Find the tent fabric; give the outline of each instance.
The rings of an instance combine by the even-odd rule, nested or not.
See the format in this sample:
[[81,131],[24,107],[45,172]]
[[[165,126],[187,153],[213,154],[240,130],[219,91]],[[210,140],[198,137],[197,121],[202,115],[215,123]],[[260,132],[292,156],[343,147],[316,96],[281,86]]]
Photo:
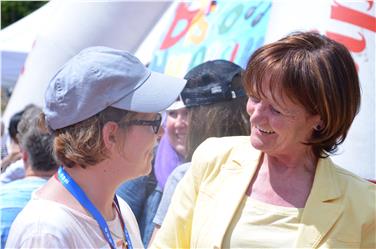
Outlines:
[[31,50],[37,34],[39,30],[43,29],[44,21],[49,19],[49,14],[53,9],[53,3],[48,3],[25,17],[1,30],[0,33],[1,68],[1,85],[8,87],[12,87],[16,82],[20,73],[21,73],[24,63],[28,54]]
[[[167,1],[79,1],[52,0],[38,10],[16,23],[0,32],[1,49],[4,68],[2,75],[2,81],[10,82],[14,80],[11,75],[17,75],[17,71],[22,73],[18,77],[11,97],[2,118],[6,124],[12,114],[22,109],[28,104],[32,103],[43,106],[43,94],[50,79],[60,66],[84,48],[91,46],[107,46],[128,51],[134,53],[171,3]],[[25,40],[25,44],[13,47],[9,44],[2,44],[16,40],[19,33],[31,33],[29,41],[19,35],[18,42]],[[37,26],[29,23],[36,19],[28,17],[40,16],[43,25],[41,29],[26,28]],[[22,52],[27,54],[26,61],[22,62]],[[10,30],[19,30],[13,36],[9,34]],[[8,59],[7,54],[12,55],[14,59]],[[22,32],[21,23],[26,25]],[[48,13],[40,10],[46,9]]]

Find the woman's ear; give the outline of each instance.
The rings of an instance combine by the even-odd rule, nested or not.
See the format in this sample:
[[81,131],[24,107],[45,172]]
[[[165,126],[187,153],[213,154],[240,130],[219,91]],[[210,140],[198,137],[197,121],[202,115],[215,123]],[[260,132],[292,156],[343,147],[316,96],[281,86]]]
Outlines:
[[115,146],[116,142],[116,135],[118,128],[119,128],[117,123],[112,121],[109,121],[103,126],[102,131],[102,137],[105,145],[108,150],[109,148],[109,150]]

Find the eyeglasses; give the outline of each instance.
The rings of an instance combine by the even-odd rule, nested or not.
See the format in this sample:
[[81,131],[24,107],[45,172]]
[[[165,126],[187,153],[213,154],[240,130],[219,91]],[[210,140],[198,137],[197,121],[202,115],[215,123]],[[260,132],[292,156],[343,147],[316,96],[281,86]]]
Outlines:
[[158,113],[156,119],[152,120],[132,120],[122,123],[121,125],[129,126],[133,125],[144,126],[151,126],[155,134],[157,134],[159,130],[161,124],[162,118],[161,114]]

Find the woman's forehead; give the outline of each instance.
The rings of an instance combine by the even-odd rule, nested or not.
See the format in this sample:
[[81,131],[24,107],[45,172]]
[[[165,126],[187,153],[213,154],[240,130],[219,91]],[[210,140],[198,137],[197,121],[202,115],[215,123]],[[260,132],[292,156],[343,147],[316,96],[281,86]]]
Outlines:
[[272,104],[279,107],[283,108],[287,111],[293,113],[297,112],[299,110],[304,107],[299,103],[297,98],[286,89],[283,88],[283,84],[279,84],[275,82],[272,85],[271,81],[264,81],[264,82],[259,89],[257,88],[255,89],[257,93],[256,94],[260,96],[262,98],[267,100]]

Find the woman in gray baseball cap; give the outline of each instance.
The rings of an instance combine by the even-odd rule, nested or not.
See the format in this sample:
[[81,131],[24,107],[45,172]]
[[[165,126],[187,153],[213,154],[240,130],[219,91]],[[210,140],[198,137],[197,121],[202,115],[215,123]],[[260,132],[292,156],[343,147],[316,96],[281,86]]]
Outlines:
[[122,182],[149,173],[153,154],[153,148],[160,131],[161,115],[158,113],[168,107],[178,96],[185,84],[184,80],[149,71],[137,58],[127,52],[104,47],[92,47],[83,50],[64,65],[49,82],[45,96],[44,122],[54,135],[54,152],[61,165],[55,177],[51,178],[46,185],[34,193],[32,199],[13,223],[6,247],[19,248],[137,248],[143,247],[135,218],[127,204],[115,196],[115,191]]

